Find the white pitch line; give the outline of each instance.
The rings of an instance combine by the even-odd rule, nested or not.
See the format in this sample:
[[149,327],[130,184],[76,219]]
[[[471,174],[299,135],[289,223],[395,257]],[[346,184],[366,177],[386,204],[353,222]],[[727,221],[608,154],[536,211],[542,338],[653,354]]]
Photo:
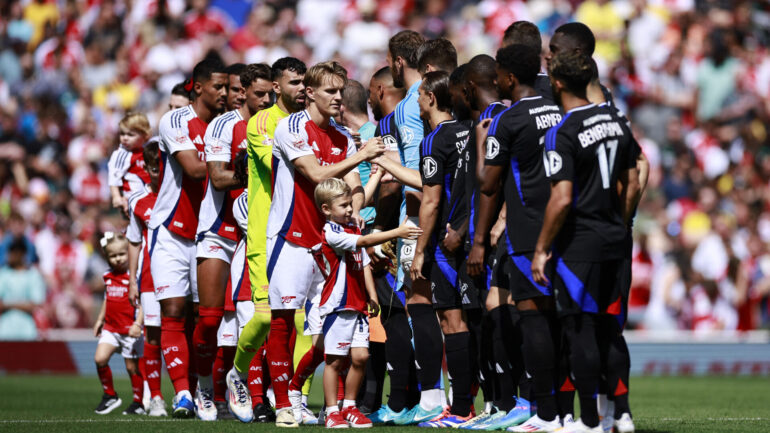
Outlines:
[[[180,422],[188,421],[193,422],[196,420],[160,419],[138,418],[133,418],[129,419],[51,419],[31,420],[27,419],[13,420],[0,420],[0,424],[35,424],[78,423],[87,423],[100,422],[104,423],[141,422],[148,422],[152,423],[159,422]],[[680,422],[696,423],[711,422],[745,422],[770,421],[769,417],[718,417],[694,419],[690,418],[678,418],[666,417],[662,418],[644,417],[637,417],[635,421]]]

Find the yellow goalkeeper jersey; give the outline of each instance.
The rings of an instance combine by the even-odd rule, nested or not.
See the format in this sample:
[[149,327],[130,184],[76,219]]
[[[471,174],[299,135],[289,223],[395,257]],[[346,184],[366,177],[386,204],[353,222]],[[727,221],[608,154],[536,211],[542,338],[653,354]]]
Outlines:
[[252,289],[256,291],[262,286],[267,284],[266,269],[266,235],[268,216],[271,203],[272,187],[271,183],[272,159],[272,147],[275,129],[279,121],[290,115],[280,109],[276,103],[270,108],[260,111],[250,118],[247,125],[249,179],[248,184],[248,216],[247,239],[247,253]]

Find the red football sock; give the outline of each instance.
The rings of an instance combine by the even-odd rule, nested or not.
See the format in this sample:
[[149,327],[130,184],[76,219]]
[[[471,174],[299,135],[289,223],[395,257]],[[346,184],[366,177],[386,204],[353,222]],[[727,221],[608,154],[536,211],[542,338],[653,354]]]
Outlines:
[[187,342],[185,335],[185,318],[162,317],[161,336],[161,345],[168,372],[174,387],[176,393],[190,389],[188,374],[189,362],[189,354]]
[[109,366],[110,365],[106,365],[102,367],[97,366],[97,372],[105,394],[115,396],[116,394],[113,386],[113,382],[111,370]]
[[188,305],[189,312],[186,313],[185,324],[185,330],[184,328],[188,353],[188,361],[187,370],[189,391],[194,397],[198,383],[194,342],[193,334],[196,328],[196,323],[197,317],[194,312],[194,309],[192,305]]
[[291,382],[289,386],[289,390],[293,390],[300,391],[309,376],[311,376],[319,365],[324,361],[324,355],[323,350],[319,349],[314,346],[312,346],[305,354],[300,361]]
[[252,407],[264,402],[264,385],[265,371],[263,363],[266,351],[266,341],[259,349],[253,358],[249,368],[248,379],[248,387],[250,391],[252,403]]
[[286,408],[291,406],[288,397],[288,385],[293,375],[292,356],[289,346],[289,340],[291,332],[294,326],[293,310],[278,310],[272,312],[272,316],[268,341],[268,353],[269,369],[276,402],[276,409]]
[[150,344],[145,339],[144,348],[144,377],[148,383],[152,397],[162,396],[161,393],[161,380],[160,376],[161,372],[161,351],[160,346]]
[[217,351],[217,332],[224,313],[223,307],[204,307],[200,306],[199,311],[200,317],[194,332],[193,339],[195,349],[196,369],[198,376],[211,376],[213,364]]
[[237,348],[233,346],[224,346],[217,349],[217,356],[214,362],[212,373],[213,377],[214,391],[214,401],[225,401],[226,377],[227,372],[232,368],[234,356]]
[[137,374],[130,375],[131,385],[132,385],[133,401],[138,403],[142,403],[142,399],[144,387],[144,380],[141,373]]

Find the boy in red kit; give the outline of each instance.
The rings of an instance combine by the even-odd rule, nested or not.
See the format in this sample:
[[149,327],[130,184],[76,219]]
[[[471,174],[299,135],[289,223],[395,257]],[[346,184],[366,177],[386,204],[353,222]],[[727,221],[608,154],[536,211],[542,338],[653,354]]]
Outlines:
[[160,337],[160,305],[155,295],[152,276],[150,271],[149,242],[147,226],[157,199],[159,176],[159,155],[158,138],[153,138],[144,147],[143,152],[144,168],[151,181],[141,190],[129,197],[129,224],[126,231],[126,237],[129,242],[128,258],[129,278],[129,299],[139,298],[141,303],[145,328],[144,353],[142,360],[144,364],[144,375],[149,387],[151,399],[146,408],[150,416],[167,416],[160,385],[161,358]]
[[94,411],[98,414],[103,415],[109,413],[121,405],[121,401],[114,389],[111,371],[108,362],[113,353],[119,350],[125,360],[127,371],[131,379],[134,400],[122,414],[145,414],[142,404],[143,380],[139,370],[138,360],[141,356],[143,340],[141,336],[142,326],[142,314],[141,307],[135,310],[129,299],[128,250],[128,242],[122,234],[107,232],[100,241],[111,270],[104,274],[105,292],[104,302],[94,327],[94,334],[99,340],[94,358],[99,378],[105,391],[100,403]]
[[[331,178],[322,182],[315,188],[314,195],[315,202],[327,219],[323,232],[323,241],[320,252],[315,258],[325,278],[320,303],[320,314],[322,319],[326,360],[323,379],[327,428],[354,427],[360,428],[372,426],[372,422],[356,408],[355,400],[364,376],[368,353],[369,333],[367,311],[373,316],[379,315],[379,306],[369,259],[363,248],[380,244],[395,238],[416,239],[423,231],[418,227],[403,225],[396,229],[362,236],[360,229],[353,221],[352,191],[348,183],[336,178]],[[350,367],[345,384],[345,395],[341,412],[337,404],[338,375],[347,367],[350,355]]]
[[143,145],[150,136],[151,128],[147,118],[143,113],[131,112],[125,115],[119,123],[119,147],[111,154],[108,164],[108,183],[110,187],[111,200],[114,208],[120,208],[126,215],[128,212],[128,198],[134,194],[144,189],[144,185],[151,181],[143,166]]

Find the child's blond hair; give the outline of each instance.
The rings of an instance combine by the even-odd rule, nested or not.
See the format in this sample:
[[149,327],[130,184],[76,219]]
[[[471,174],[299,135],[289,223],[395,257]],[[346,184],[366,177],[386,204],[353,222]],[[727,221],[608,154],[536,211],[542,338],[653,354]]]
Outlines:
[[107,251],[107,247],[112,244],[116,242],[125,242],[127,246],[128,241],[123,233],[117,232],[107,231],[100,240],[100,244],[106,255]]
[[145,114],[138,112],[128,112],[120,121],[118,125],[120,129],[125,130],[131,130],[139,132],[147,136],[149,136],[151,132],[151,128],[148,119]]
[[335,178],[328,178],[317,185],[314,191],[314,199],[319,209],[325,204],[330,205],[333,200],[353,192],[350,187],[346,182],[341,179]]

